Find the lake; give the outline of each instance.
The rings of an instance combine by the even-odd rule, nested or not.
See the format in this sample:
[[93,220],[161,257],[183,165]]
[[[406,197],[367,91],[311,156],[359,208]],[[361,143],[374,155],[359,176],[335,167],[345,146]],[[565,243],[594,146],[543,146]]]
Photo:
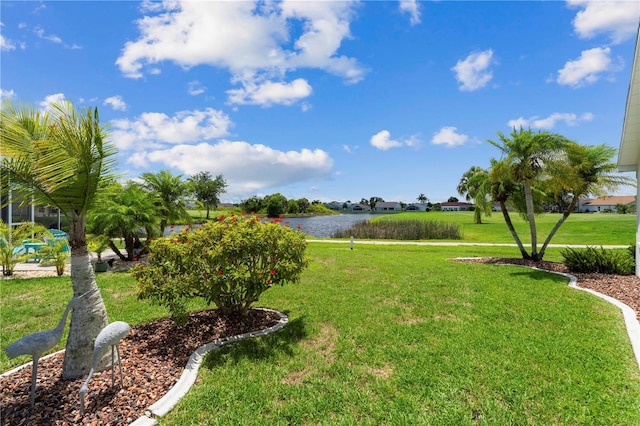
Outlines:
[[[312,237],[325,238],[331,237],[333,233],[339,230],[347,229],[354,223],[368,220],[374,217],[379,217],[380,214],[359,213],[355,214],[346,214],[319,216],[283,218],[281,223],[289,222],[288,226],[296,230],[299,224],[301,230],[307,235]],[[166,236],[182,230],[185,226],[178,225],[166,228],[164,234]]]

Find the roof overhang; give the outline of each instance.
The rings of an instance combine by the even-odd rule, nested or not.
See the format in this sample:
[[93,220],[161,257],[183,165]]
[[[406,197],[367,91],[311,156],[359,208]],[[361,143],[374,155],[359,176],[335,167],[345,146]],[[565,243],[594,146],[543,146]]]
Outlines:
[[620,172],[633,171],[637,171],[640,160],[640,57],[640,26],[639,24],[633,61],[625,114],[624,118],[622,135],[618,155],[618,169]]

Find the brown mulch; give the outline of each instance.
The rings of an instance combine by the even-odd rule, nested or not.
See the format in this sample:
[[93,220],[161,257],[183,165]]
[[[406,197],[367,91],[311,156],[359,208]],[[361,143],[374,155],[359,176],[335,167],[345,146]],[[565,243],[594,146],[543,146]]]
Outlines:
[[88,385],[89,390],[85,398],[85,414],[81,415],[79,409],[79,391],[86,377],[75,380],[66,380],[61,378],[63,353],[39,361],[35,407],[30,408],[31,367],[24,368],[16,373],[0,378],[0,425],[126,425],[144,415],[147,408],[165,395],[178,380],[192,353],[199,347],[216,339],[264,329],[276,324],[281,319],[274,311],[250,310],[248,317],[223,315],[214,310],[201,311],[190,315],[188,323],[178,327],[169,318],[132,328],[129,334],[120,343],[123,372],[123,387],[119,382],[119,370],[116,366],[116,385],[112,386],[110,369],[94,375]]
[[[65,380],[61,378],[63,354],[59,354],[40,361],[38,368],[38,384],[36,394],[36,408],[29,407],[31,368],[25,368],[7,377],[0,378],[0,425],[118,425],[129,424],[144,414],[147,408],[167,393],[180,377],[190,355],[200,346],[216,339],[258,330],[274,325],[279,319],[276,313],[252,309],[248,318],[221,316],[214,309],[191,314],[188,324],[177,327],[171,320],[166,319],[132,328],[130,333],[120,344],[124,374],[124,387],[118,383],[112,387],[110,370],[95,374],[89,384],[84,417],[79,411],[79,390],[85,379]],[[629,276],[573,273],[578,279],[578,285],[613,297],[628,305],[636,311],[640,321],[640,278],[633,275]],[[548,262],[535,262],[512,258],[477,258],[456,260],[467,262],[501,264],[516,264],[535,267],[552,271],[568,273],[567,269],[562,263]],[[119,376],[116,368],[116,381]]]

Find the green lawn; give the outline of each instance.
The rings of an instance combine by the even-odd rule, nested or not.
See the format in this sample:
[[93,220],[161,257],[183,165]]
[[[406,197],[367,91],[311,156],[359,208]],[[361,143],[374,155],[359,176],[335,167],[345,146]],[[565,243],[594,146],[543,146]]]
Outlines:
[[[267,337],[240,342],[207,356],[198,384],[160,424],[432,424],[436,425],[495,424],[565,424],[640,425],[640,378],[619,311],[599,298],[568,288],[566,278],[523,268],[448,262],[446,258],[462,256],[517,256],[516,248],[504,247],[355,246],[313,243],[308,245],[311,262],[300,283],[270,289],[257,305],[275,308],[289,315],[290,323],[282,330]],[[68,278],[5,280],[0,283],[1,347],[30,332],[55,326],[71,292]],[[124,320],[134,325],[167,315],[165,311],[135,299],[135,281],[126,274],[99,274],[98,280],[111,320]],[[0,360],[3,371],[15,364],[2,353]],[[559,249],[551,249],[550,258],[558,257]]]
[[[596,246],[601,245],[630,245],[634,243],[636,226],[636,215],[606,214],[571,214],[552,239],[551,244],[587,244]],[[372,220],[396,220],[419,219],[455,223],[461,225],[464,242],[515,243],[507,227],[501,212],[494,212],[491,217],[482,217],[482,224],[474,224],[473,219],[473,212],[413,212],[381,216]],[[561,216],[560,214],[541,214],[536,217],[539,244],[542,244],[550,231]],[[523,243],[530,243],[529,224],[516,213],[509,214]]]

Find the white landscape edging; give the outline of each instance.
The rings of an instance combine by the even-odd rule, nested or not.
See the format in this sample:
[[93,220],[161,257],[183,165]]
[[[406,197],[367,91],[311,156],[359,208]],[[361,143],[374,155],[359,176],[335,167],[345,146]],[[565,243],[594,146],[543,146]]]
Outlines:
[[277,324],[265,329],[259,331],[246,333],[222,339],[217,339],[198,348],[191,356],[181,376],[174,386],[160,399],[153,404],[146,410],[145,415],[139,418],[129,425],[136,426],[148,426],[157,425],[155,418],[162,417],[168,413],[190,389],[196,380],[198,371],[205,355],[210,351],[218,349],[227,344],[235,342],[252,337],[261,337],[282,329],[288,323],[288,317],[280,312],[262,308],[256,308],[268,311],[275,312],[279,315],[280,319]]

